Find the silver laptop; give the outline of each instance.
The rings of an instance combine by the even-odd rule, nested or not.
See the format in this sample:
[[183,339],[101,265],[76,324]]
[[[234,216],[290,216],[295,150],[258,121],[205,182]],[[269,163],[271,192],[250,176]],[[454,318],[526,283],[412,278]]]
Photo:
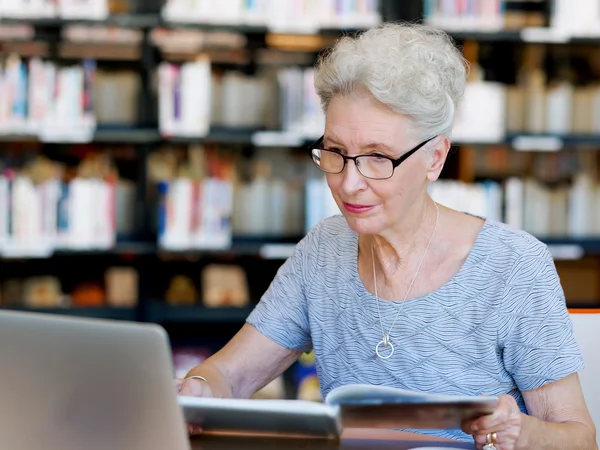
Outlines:
[[178,403],[173,380],[173,368],[168,338],[164,330],[156,325],[85,319],[17,312],[0,311],[0,437],[3,448],[15,450],[186,450],[190,448],[181,409]]

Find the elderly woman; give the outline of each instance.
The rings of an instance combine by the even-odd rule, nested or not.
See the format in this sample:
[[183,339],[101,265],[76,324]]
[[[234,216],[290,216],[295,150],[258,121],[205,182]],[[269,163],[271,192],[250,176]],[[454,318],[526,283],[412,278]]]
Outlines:
[[322,395],[343,384],[364,383],[439,393],[500,396],[496,413],[463,425],[463,430],[427,430],[422,432],[472,442],[481,450],[492,433],[498,450],[529,449],[595,449],[595,430],[582,395],[577,373],[583,366],[553,260],[546,246],[525,232],[438,205],[427,194],[428,183],[438,179],[450,147],[450,135],[457,106],[465,88],[466,69],[463,57],[444,33],[421,26],[386,24],[354,37],[345,37],[318,63],[315,84],[327,117],[324,135],[311,149],[313,161],[326,174],[328,185],[342,214],[322,221],[306,235],[283,266],[239,333],[220,351],[190,372],[180,391],[185,395],[247,398],[283,372],[304,352],[314,348]]

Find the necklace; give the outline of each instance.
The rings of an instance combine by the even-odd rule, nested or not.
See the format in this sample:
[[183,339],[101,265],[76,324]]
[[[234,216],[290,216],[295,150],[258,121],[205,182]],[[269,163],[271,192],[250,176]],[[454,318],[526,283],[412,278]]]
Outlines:
[[[398,318],[401,307],[396,307],[396,316],[387,334],[384,330],[382,319],[379,306],[379,300],[377,286],[377,282],[374,255],[374,246],[372,241],[371,245],[372,261],[373,267],[374,287],[378,314],[381,327],[382,339],[375,347],[375,351],[378,357],[382,359],[388,359],[394,354],[394,347],[390,339],[390,334]],[[434,202],[436,210],[436,220],[434,228],[430,235],[429,240],[414,276],[404,297],[404,301],[406,301],[419,272],[430,245],[438,224],[439,218],[439,208],[436,202]],[[389,346],[389,353],[383,353],[382,350],[387,350]]]

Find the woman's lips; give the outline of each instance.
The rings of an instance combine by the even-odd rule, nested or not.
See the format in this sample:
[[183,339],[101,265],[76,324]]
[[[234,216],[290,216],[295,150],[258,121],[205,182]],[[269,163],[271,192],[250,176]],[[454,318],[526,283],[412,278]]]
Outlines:
[[355,214],[364,213],[371,210],[375,206],[369,205],[361,205],[348,203],[344,202],[343,204],[346,211],[350,212]]

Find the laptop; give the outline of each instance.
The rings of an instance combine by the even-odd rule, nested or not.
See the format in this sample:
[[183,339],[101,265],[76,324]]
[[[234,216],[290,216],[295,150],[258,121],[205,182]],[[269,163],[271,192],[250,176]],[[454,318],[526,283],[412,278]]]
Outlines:
[[181,409],[176,395],[170,346],[166,332],[159,325],[66,317],[24,312],[0,311],[0,432],[2,448],[14,450],[188,450],[190,446]]

